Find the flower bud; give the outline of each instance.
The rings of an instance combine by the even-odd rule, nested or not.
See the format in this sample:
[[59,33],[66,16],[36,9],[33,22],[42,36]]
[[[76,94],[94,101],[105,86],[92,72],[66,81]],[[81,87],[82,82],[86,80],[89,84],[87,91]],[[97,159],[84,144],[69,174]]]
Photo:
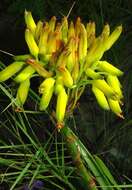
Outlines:
[[119,76],[123,75],[123,72],[111,64],[106,61],[98,61],[98,68],[101,72],[102,71],[109,73],[110,75],[114,75]]
[[82,63],[83,63],[87,54],[87,33],[84,25],[82,24],[80,24],[80,28],[79,43],[78,47],[79,49],[79,62]]
[[20,83],[31,77],[35,72],[35,70],[32,66],[28,65],[30,66],[25,67],[15,78],[14,80],[19,83]]
[[25,34],[25,39],[29,49],[30,53],[36,58],[38,57],[39,49],[35,41],[34,37],[32,33],[29,29],[26,29]]
[[28,77],[25,81],[21,82],[17,91],[16,99],[18,104],[21,106],[24,104],[27,98],[30,86],[30,80]]
[[113,89],[117,94],[121,100],[121,98],[123,98],[122,90],[121,89],[121,85],[117,77],[118,76],[108,75],[107,78],[107,82]]
[[119,26],[115,28],[115,29],[110,35],[107,40],[106,39],[104,46],[105,44],[105,51],[111,48],[111,47],[119,37],[122,31],[122,25]]
[[49,23],[49,27],[50,31],[54,32],[56,21],[56,17],[54,16],[50,19]]
[[57,97],[56,113],[56,117],[58,124],[61,124],[63,121],[65,116],[67,101],[68,103],[68,95],[67,95],[65,90],[63,87],[58,94]]
[[6,81],[7,80],[19,71],[21,70],[25,63],[25,62],[20,61],[22,62],[15,61],[17,62],[14,62],[8,66],[0,72],[0,82]]
[[104,94],[101,90],[97,88],[93,85],[92,88],[92,90],[95,96],[98,103],[103,109],[108,110],[110,109],[106,98]]
[[97,88],[101,90],[104,94],[106,96],[112,99],[117,99],[115,91],[109,86],[105,80],[97,79],[98,80],[93,80],[92,84]]
[[36,26],[35,22],[32,16],[31,12],[25,10],[25,15],[24,13],[25,18],[25,22],[27,26],[27,28],[31,31],[33,35],[35,34]]
[[122,111],[120,106],[118,100],[108,99],[108,102],[111,110],[117,115],[121,118],[124,119],[124,116],[122,115]]
[[42,31],[43,29],[43,22],[42,21],[38,21],[35,31],[35,38],[36,42],[38,42]]
[[41,111],[46,109],[48,106],[52,97],[54,89],[54,85],[55,81],[54,78],[47,78],[47,80],[46,78],[42,84],[41,84],[39,88],[39,92],[42,93],[42,96],[40,100],[40,107],[39,107]]

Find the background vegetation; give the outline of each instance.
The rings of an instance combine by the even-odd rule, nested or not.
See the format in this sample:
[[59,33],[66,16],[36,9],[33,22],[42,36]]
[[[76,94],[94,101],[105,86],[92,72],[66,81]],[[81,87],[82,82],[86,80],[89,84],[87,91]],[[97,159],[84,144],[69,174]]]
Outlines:
[[[132,95],[132,37],[132,0],[77,0],[69,16],[69,19],[75,20],[79,15],[84,23],[90,20],[95,20],[97,27],[97,34],[101,31],[104,24],[108,22],[112,28],[120,24],[123,24],[123,32],[119,40],[105,56],[110,61],[124,71],[124,75],[121,79],[124,91],[124,106],[123,110],[125,119],[121,120],[111,113],[107,113],[101,110],[97,104],[95,99],[88,88],[80,99],[77,111],[76,109],[74,115],[69,121],[69,124],[93,155],[94,154],[99,155],[104,161],[120,185],[121,184],[132,184],[132,134],[132,103],[131,99]],[[76,175],[74,166],[72,163],[62,138],[60,136],[55,129],[54,125],[50,122],[48,114],[38,112],[37,105],[39,97],[35,93],[35,88],[37,85],[37,81],[32,81],[34,91],[30,91],[30,96],[25,106],[25,113],[16,112],[12,106],[14,100],[13,97],[17,86],[12,81],[8,81],[4,84],[0,85],[0,147],[0,178],[1,180],[0,189],[5,190],[14,185],[17,184],[15,188],[20,189],[27,188],[27,183],[33,189],[35,186],[44,189],[85,189]],[[8,0],[2,0],[0,3],[0,49],[15,54],[22,54],[28,51],[24,38],[24,31],[25,27],[23,14],[25,9],[32,11],[33,16],[37,19],[49,19],[52,15],[56,16],[59,21],[63,15],[67,15],[74,2],[70,0]],[[0,53],[0,68],[4,67],[3,63],[7,65],[12,61],[11,56]]]

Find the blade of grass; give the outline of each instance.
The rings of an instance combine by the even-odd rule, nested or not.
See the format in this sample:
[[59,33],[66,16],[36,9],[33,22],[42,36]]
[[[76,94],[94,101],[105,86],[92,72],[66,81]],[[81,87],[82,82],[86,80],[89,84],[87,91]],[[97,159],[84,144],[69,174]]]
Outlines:
[[27,173],[29,168],[31,165],[34,159],[39,156],[41,149],[38,149],[38,150],[35,155],[34,155],[29,163],[27,163],[23,170],[22,170],[20,174],[16,179],[15,181],[10,188],[10,190],[13,190],[20,180],[22,180],[23,176],[24,178],[25,173]]

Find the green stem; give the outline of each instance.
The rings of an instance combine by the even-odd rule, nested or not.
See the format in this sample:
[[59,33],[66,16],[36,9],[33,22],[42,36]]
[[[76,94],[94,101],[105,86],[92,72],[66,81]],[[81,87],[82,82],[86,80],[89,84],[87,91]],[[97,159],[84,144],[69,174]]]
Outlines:
[[76,137],[73,132],[65,125],[66,126],[62,127],[60,131],[62,135],[63,135],[66,142],[72,158],[74,162],[74,164],[75,164],[79,174],[80,174],[84,182],[88,189],[89,190],[97,190],[97,189],[94,179],[92,175],[86,168],[84,165],[84,164],[81,158],[80,148],[79,145],[78,146],[76,142],[78,141],[77,135]]

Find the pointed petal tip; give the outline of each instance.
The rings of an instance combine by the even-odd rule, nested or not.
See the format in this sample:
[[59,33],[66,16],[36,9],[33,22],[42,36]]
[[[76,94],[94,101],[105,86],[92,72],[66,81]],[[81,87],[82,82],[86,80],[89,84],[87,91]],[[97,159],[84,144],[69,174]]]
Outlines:
[[119,117],[122,119],[126,119],[125,118],[122,113],[117,114],[118,116]]

